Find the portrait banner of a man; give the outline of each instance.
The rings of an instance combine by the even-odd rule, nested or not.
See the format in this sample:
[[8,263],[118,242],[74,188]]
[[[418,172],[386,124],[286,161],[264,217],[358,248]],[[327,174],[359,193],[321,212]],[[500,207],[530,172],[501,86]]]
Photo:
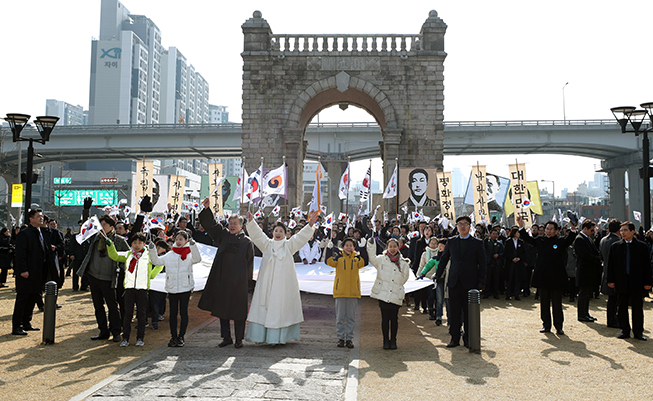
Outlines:
[[436,207],[438,198],[436,168],[400,168],[398,182],[400,206],[406,206],[410,208],[419,207]]

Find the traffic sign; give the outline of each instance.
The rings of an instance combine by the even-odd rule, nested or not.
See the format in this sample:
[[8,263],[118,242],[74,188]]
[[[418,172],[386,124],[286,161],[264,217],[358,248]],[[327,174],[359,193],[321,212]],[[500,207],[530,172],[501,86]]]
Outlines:
[[62,184],[72,184],[72,178],[70,177],[53,177],[53,184],[57,185]]
[[56,190],[54,196],[54,202],[56,206],[83,206],[85,198],[90,197],[93,199],[93,205],[97,206],[114,205],[118,203],[117,196],[117,190]]
[[23,185],[21,184],[12,184],[11,206],[12,207],[21,207],[23,203]]
[[113,177],[111,178],[101,178],[100,181],[101,184],[114,184],[118,183],[118,178]]

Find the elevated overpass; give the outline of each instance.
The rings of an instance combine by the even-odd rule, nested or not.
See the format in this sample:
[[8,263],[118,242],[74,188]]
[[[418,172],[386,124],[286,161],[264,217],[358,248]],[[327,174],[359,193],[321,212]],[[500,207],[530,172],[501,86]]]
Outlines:
[[[642,159],[641,140],[631,134],[623,135],[614,120],[534,120],[530,121],[445,121],[444,138],[444,155],[550,154],[581,156],[601,159],[603,171],[608,172],[610,180],[610,193],[614,216],[625,216],[625,184],[624,173],[628,171],[630,183],[640,183],[639,174]],[[218,158],[241,157],[242,133],[241,124],[225,124],[72,126],[55,127],[50,142],[43,146],[36,144],[35,151],[40,156],[34,159],[35,165],[86,160],[119,160],[189,158]],[[381,156],[379,143],[382,139],[381,130],[375,123],[320,123],[308,125],[304,139],[308,142],[307,159],[316,161],[318,157],[335,162],[345,161],[349,156],[355,161]],[[18,157],[17,146],[11,140],[10,130],[4,126],[0,131],[2,139],[0,166],[5,177],[17,170]],[[631,209],[641,210],[642,187],[630,184]],[[33,127],[26,127],[22,136],[39,135]]]

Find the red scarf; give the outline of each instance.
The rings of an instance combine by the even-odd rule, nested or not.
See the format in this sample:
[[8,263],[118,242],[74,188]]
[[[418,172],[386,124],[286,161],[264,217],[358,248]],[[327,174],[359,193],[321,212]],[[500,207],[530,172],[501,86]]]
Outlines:
[[192,250],[188,247],[180,247],[182,248],[177,247],[173,247],[172,249],[173,251],[181,256],[181,260],[185,260],[187,256],[191,251]]
[[133,273],[135,269],[137,263],[140,258],[143,254],[143,251],[139,251],[141,252],[133,252],[132,254],[132,258],[130,262],[129,267],[128,269],[129,273]]

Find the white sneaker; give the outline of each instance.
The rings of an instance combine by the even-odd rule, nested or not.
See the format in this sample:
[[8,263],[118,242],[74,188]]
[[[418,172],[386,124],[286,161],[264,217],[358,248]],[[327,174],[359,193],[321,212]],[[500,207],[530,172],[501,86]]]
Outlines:
[[144,346],[144,341],[141,339],[137,339],[137,343],[136,341],[135,346],[142,346],[140,347]]
[[127,339],[123,339],[121,343],[120,344],[121,347],[126,347],[130,344],[129,343]]

